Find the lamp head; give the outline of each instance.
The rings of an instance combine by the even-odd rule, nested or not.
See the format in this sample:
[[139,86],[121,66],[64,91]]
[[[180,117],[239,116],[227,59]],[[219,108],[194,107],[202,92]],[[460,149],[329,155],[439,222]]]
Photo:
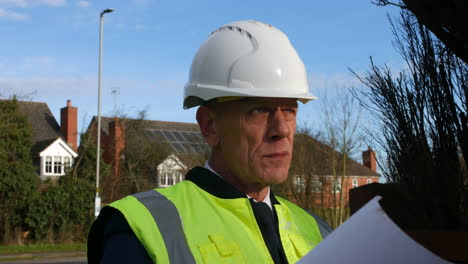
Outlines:
[[110,13],[114,11],[113,9],[106,9],[101,12],[101,16],[102,16],[107,13]]

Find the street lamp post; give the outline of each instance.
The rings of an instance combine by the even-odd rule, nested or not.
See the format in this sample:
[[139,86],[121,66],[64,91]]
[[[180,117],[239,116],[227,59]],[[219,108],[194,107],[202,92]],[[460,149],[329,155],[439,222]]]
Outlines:
[[100,165],[100,158],[101,124],[101,83],[102,61],[102,53],[103,31],[103,18],[106,13],[108,13],[115,11],[111,9],[104,9],[100,14],[100,25],[99,48],[99,61],[98,84],[98,111],[97,140],[96,163],[96,186],[95,209],[95,216],[98,217],[101,205],[101,199],[99,196],[99,187]]

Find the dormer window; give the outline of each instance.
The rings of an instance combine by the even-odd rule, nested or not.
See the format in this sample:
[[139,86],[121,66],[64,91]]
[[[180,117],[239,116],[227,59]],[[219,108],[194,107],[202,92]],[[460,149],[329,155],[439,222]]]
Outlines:
[[185,165],[183,165],[177,157],[173,155],[171,155],[159,165],[157,169],[158,177],[158,187],[166,187],[174,185],[182,181],[183,179],[183,170],[187,169]]

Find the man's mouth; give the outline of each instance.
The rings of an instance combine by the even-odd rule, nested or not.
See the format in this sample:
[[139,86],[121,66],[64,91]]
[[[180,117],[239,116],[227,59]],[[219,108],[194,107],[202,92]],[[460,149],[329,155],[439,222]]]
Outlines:
[[283,151],[281,152],[276,152],[265,155],[264,156],[264,157],[274,159],[281,159],[285,158],[289,156],[289,152],[287,151]]

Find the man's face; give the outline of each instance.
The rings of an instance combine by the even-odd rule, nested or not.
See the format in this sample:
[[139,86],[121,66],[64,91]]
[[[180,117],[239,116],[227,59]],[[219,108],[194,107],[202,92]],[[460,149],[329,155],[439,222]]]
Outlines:
[[266,186],[283,182],[287,177],[292,155],[294,134],[296,127],[297,103],[296,99],[274,98],[244,98],[216,104],[214,109],[215,113],[214,124],[218,141],[214,146],[216,153],[220,154],[224,160],[223,164],[227,168],[221,168],[236,177],[243,184],[247,185],[252,184]]

